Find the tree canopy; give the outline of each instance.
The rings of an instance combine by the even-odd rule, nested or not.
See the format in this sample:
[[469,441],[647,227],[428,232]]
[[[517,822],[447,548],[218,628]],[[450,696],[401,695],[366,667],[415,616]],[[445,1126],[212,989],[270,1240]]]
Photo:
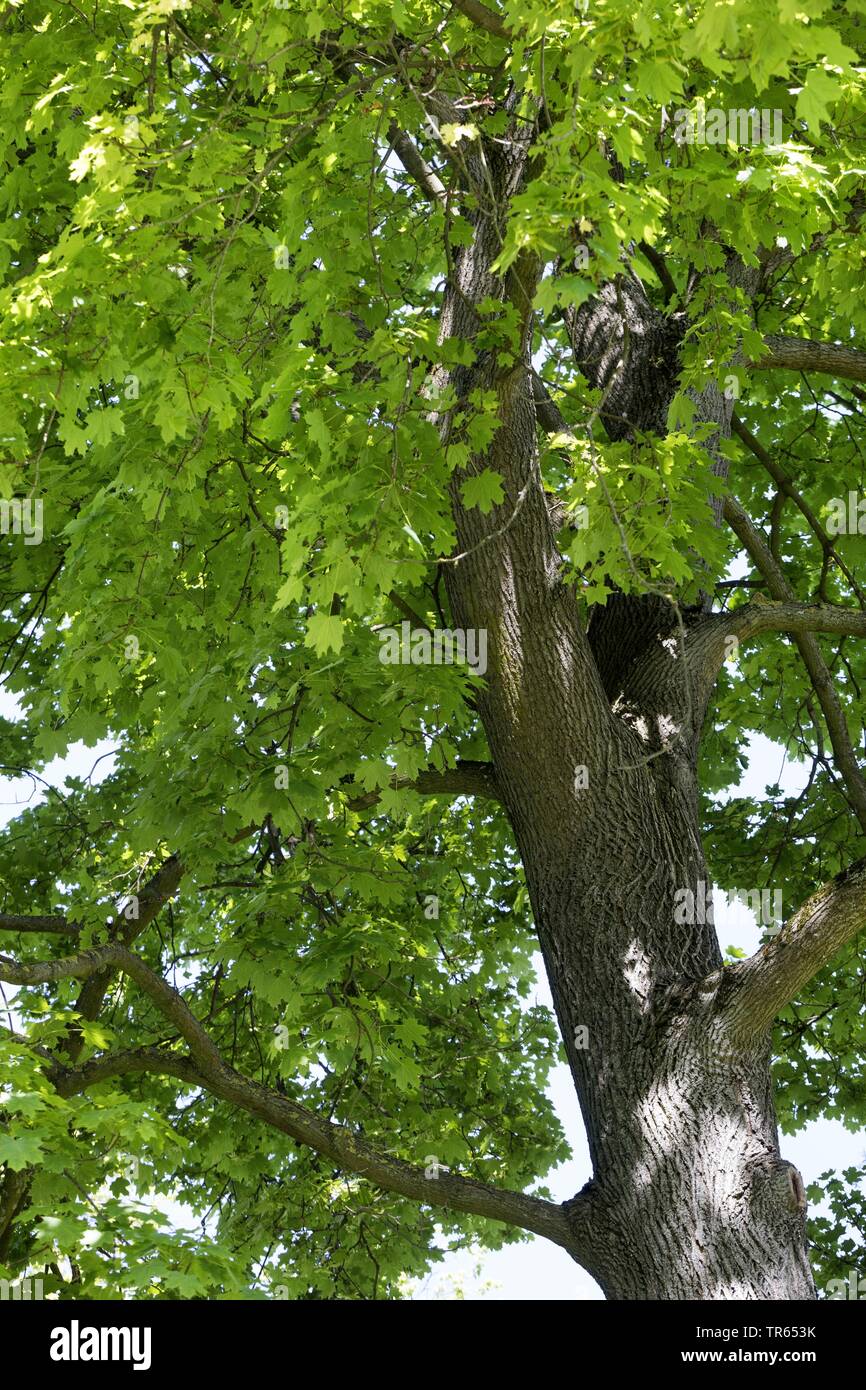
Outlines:
[[[14,819],[0,837],[0,977],[18,988],[0,1042],[0,1275],[45,1268],[49,1285],[82,1298],[236,1296],[282,1288],[292,1298],[394,1298],[448,1246],[499,1245],[531,1231],[564,1241],[543,1181],[568,1150],[544,1084],[563,1046],[552,1014],[531,1004],[535,939],[526,883],[478,710],[483,662],[382,660],[387,632],[455,630],[448,570],[465,563],[458,520],[482,547],[519,525],[526,492],[510,488],[501,381],[513,381],[535,413],[541,478],[555,516],[561,580],[585,624],[623,595],[657,598],[680,625],[710,597],[732,642],[712,690],[700,757],[701,819],[711,876],[721,885],[781,886],[787,914],[861,857],[866,808],[863,756],[866,313],[864,298],[864,3],[572,0],[393,0],[83,1],[74,5],[21,0],[0,17],[0,314],[0,496],[39,505],[40,535],[9,507],[0,536],[0,654],[21,717],[0,722],[0,760],[7,775],[40,771],[73,744],[111,739],[117,754],[104,780],[75,778]],[[860,1128],[866,1115],[862,948],[853,940],[783,1010],[774,1033],[776,1108],[789,1132],[824,1114]],[[826,1277],[847,1272],[865,1211],[853,1171],[830,1182],[835,1215],[813,1223],[813,1261]],[[626,321],[625,363],[652,337],[644,394],[622,404],[601,347],[581,337],[581,309],[598,303]],[[811,769],[802,795],[734,796],[751,730],[770,736]],[[450,326],[442,302],[482,217],[498,236],[486,292],[462,284]],[[179,1195],[208,1234],[179,1239],[145,1194]],[[780,140],[742,138],[754,111],[780,114]],[[521,705],[519,718],[543,735],[551,710]],[[497,384],[460,385],[484,361],[496,362]],[[660,410],[651,374],[670,375],[671,351],[679,365]],[[703,112],[704,141],[676,122],[684,110]],[[729,434],[709,406],[729,402]]]

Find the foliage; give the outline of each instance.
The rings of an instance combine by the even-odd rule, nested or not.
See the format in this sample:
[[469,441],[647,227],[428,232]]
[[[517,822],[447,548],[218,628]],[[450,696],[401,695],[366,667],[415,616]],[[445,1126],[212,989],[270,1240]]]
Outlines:
[[[724,383],[729,358],[760,360],[765,333],[848,341],[866,328],[861,289],[864,239],[850,212],[863,176],[863,4],[721,3],[508,0],[509,43],[439,0],[103,1],[70,7],[17,0],[2,16],[0,255],[0,496],[44,498],[43,543],[2,536],[0,646],[22,719],[0,723],[0,763],[37,772],[76,742],[111,739],[117,755],[104,781],[76,779],[15,819],[0,839],[3,912],[66,914],[89,944],[172,852],[188,867],[178,896],[136,948],[177,983],[232,1065],[403,1158],[534,1191],[567,1151],[544,1084],[560,1049],[552,1017],[532,1004],[532,921],[511,834],[500,808],[396,785],[488,754],[465,667],[382,664],[377,630],[406,618],[451,627],[441,575],[456,538],[447,489],[451,472],[496,435],[495,402],[477,394],[444,443],[430,417],[435,371],[515,351],[513,316],[492,298],[474,342],[436,337],[441,287],[456,249],[471,235],[472,199],[430,204],[388,148],[392,124],[407,130],[450,188],[483,134],[504,139],[512,83],[527,114],[542,99],[551,113],[530,185],[508,208],[499,269],[534,251],[547,266],[534,307],[533,353],[573,432],[542,454],[546,483],[591,523],[566,538],[564,572],[590,607],[614,587],[694,596],[729,573],[738,543],[713,526],[707,456],[690,417],[694,393]],[[58,1098],[32,1050],[3,1038],[0,1164],[37,1174],[0,1274],[51,1265],[56,1287],[84,1296],[208,1297],[284,1287],[291,1297],[399,1297],[401,1278],[422,1276],[445,1246],[497,1245],[519,1234],[480,1218],[436,1211],[375,1189],[205,1092],[153,1074],[116,1077],[78,1096]],[[855,857],[856,825],[822,755],[801,798],[718,799],[739,778],[745,734],[758,729],[808,757],[826,736],[796,652],[781,636],[748,646],[715,688],[703,758],[707,844],[720,883],[782,882],[792,904]],[[645,249],[661,250],[683,303],[691,269],[705,273],[683,316],[684,368],[668,436],[610,443],[598,425],[599,400],[572,363],[563,316],[621,271],[625,254],[661,306],[665,289]],[[779,1022],[777,1080],[785,1128],[831,1113],[853,1128],[864,1121],[862,960],[850,949]],[[741,366],[737,408],[821,517],[833,498],[864,487],[861,395]],[[795,506],[775,503],[759,461],[732,442],[738,496],[756,524],[772,528],[774,552],[799,598],[845,602],[851,591]],[[703,100],[708,107],[781,109],[781,146],[676,145],[660,114]],[[177,1044],[166,1021],[128,979],[117,977],[99,1021],[86,1026],[82,1061],[114,1049]],[[58,1045],[74,1019],[79,985],[68,980],[16,993],[16,1026],[34,1046]],[[719,239],[752,266],[759,246],[794,252],[754,326],[725,277]],[[838,641],[825,649],[856,744],[866,648]],[[418,92],[433,71],[463,113],[433,136],[421,117]],[[500,475],[488,469],[469,480],[462,502],[485,513],[502,500]],[[202,1230],[179,1238],[142,1198],[179,1199]],[[69,939],[30,934],[14,941],[18,960],[68,955]],[[837,537],[838,555],[856,567],[863,538]],[[585,266],[572,270],[577,237],[589,248]]]

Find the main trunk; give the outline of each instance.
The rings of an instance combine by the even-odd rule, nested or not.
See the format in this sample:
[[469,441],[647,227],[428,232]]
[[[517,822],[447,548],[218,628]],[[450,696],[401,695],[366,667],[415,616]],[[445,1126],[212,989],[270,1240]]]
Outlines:
[[746,1057],[728,1042],[716,1014],[724,980],[712,927],[674,922],[674,893],[691,882],[699,904],[706,879],[699,850],[683,825],[673,824],[655,789],[627,776],[618,785],[604,784],[607,812],[586,825],[577,818],[569,846],[549,852],[538,833],[523,827],[519,835],[543,954],[590,1145],[594,1173],[589,1243],[594,1257],[592,1271],[609,1298],[659,1299],[804,1298],[815,1296],[805,1252],[799,1175],[780,1159],[766,1047]]
[[[526,874],[538,934],[589,1143],[595,1177],[573,1209],[588,1266],[610,1299],[799,1299],[815,1297],[806,1251],[800,1175],[780,1158],[766,1043],[750,1053],[727,1037],[719,1009],[727,984],[714,929],[701,908],[711,894],[699,829],[696,764],[707,691],[694,681],[686,659],[687,634],[665,599],[618,597],[583,632],[573,591],[561,582],[558,552],[539,473],[535,416],[528,373],[530,316],[527,312],[523,362],[500,365],[488,354],[445,380],[465,399],[475,387],[497,390],[502,423],[487,453],[468,468],[491,468],[503,476],[505,500],[491,524],[478,511],[461,507],[461,474],[453,480],[460,560],[445,568],[455,623],[488,631],[489,670],[478,708]],[[605,388],[610,433],[621,432],[624,420],[661,428],[674,385],[679,328],[663,329],[637,293],[599,297],[571,327],[576,358],[593,383]],[[459,255],[443,312],[442,334],[472,340],[479,323],[472,306],[490,295],[530,304],[537,266],[519,258],[503,282],[488,270],[499,244],[496,229],[478,216],[474,244]],[[698,404],[727,434],[730,405],[712,391]],[[684,890],[695,894],[695,921],[676,921]],[[506,199],[512,175],[504,157],[492,174]],[[633,317],[627,333],[612,318],[614,301]],[[616,352],[617,334],[629,344],[626,362]],[[453,432],[454,414],[442,426]]]
[[[528,881],[538,935],[586,1129],[594,1171],[589,1239],[593,1273],[610,1299],[812,1298],[814,1291],[805,1251],[800,1175],[780,1159],[766,1044],[746,1055],[728,1039],[718,1014],[726,985],[714,929],[707,919],[711,891],[698,831],[696,782],[687,757],[624,730],[597,762],[589,758],[586,778],[574,778],[574,764],[587,764],[586,750],[570,747],[564,730],[549,740],[537,728],[533,754],[517,767],[513,743],[490,712],[487,726]],[[632,711],[639,727],[656,728],[662,716],[658,707]],[[693,921],[680,922],[685,889],[694,894]]]
[[[729,1040],[719,1016],[726,984],[711,914],[711,888],[698,832],[696,784],[687,757],[624,730],[597,760],[573,744],[541,705],[530,747],[515,748],[514,723],[503,727],[485,701],[486,726],[526,874],[542,953],[586,1129],[593,1166],[592,1217],[582,1232],[593,1252],[592,1272],[610,1299],[798,1299],[815,1297],[805,1249],[803,1197],[799,1173],[780,1159],[767,1044],[748,1054]],[[663,718],[657,707],[632,710],[637,725],[652,728]],[[694,895],[694,920],[681,922],[685,889]],[[574,775],[578,764],[587,766],[586,777]]]

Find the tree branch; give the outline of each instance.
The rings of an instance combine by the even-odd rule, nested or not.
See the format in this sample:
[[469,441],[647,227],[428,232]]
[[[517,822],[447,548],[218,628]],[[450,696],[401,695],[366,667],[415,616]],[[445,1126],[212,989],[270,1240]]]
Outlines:
[[645,241],[640,241],[638,245],[640,250],[655,272],[662,286],[664,294],[664,303],[668,304],[678,293],[676,283],[668,267],[664,257],[655,247]]
[[513,36],[512,32],[507,26],[503,18],[478,0],[452,0],[454,7],[458,10],[475,25],[500,38],[509,39]]
[[[129,945],[153,921],[161,908],[175,893],[185,870],[178,856],[173,854],[160,868],[138,895],[138,917],[129,921],[122,913],[109,924],[109,934]],[[0,1263],[11,1235],[12,1223],[24,1199],[33,1170],[29,1167],[18,1174],[8,1172],[0,1187]],[[103,969],[87,972],[84,985],[77,998],[75,1010],[83,1018],[90,1021],[97,1019],[115,968],[107,964]],[[71,1025],[59,1045],[72,1062],[76,1061],[84,1045],[84,1039],[80,1024],[76,1022]],[[58,917],[34,920],[66,924],[63,929],[57,926],[33,928],[37,930],[78,930]],[[238,838],[245,838],[249,831],[244,831]]]
[[532,394],[535,407],[536,419],[543,432],[553,435],[559,433],[572,434],[571,428],[566,421],[559,408],[552,399],[544,382],[536,370],[532,367],[530,375]]
[[434,631],[430,627],[426,620],[419,615],[396,590],[391,590],[388,595],[390,601],[394,604],[407,620],[411,622],[414,626],[420,629],[425,629],[430,632]]
[[777,463],[739,417],[734,412],[731,423],[732,431],[759,461],[770,475],[781,491],[794,502],[818,539],[825,554],[833,559],[851,586],[861,603],[866,605],[866,596],[849,569],[837,552],[828,533],[808,503],[794,486],[784,469]]
[[794,601],[777,601],[772,603],[750,603],[718,617],[720,622],[728,633],[744,639],[763,632],[811,633],[817,632],[866,637],[866,612],[825,604],[807,604]]
[[[801,629],[792,633],[793,639],[802,657],[825,718],[836,765],[843,780],[848,798],[862,828],[866,833],[866,783],[852,745],[845,715],[834,687],[832,677],[812,631]],[[780,603],[797,605],[792,588],[772,555],[764,538],[735,499],[729,496],[724,499],[723,515],[742,543],[757,570],[763,575],[772,598]]]
[[389,140],[394,151],[407,173],[411,176],[421,191],[431,202],[446,205],[448,197],[447,189],[433,169],[427,163],[408,134],[400,129],[396,124],[392,124],[389,131]]
[[[442,771],[430,769],[421,772],[417,778],[394,778],[388,785],[395,790],[413,789],[427,795],[473,795],[498,801],[502,799],[492,764],[474,760],[458,760],[456,767]],[[349,801],[349,808],[355,811],[365,810],[377,804],[381,797],[382,789],[376,789]]]
[[572,1218],[559,1206],[539,1198],[497,1188],[441,1170],[436,1177],[426,1177],[424,1169],[379,1151],[344,1126],[332,1123],[277,1092],[241,1075],[224,1061],[212,1039],[176,990],[118,941],[60,960],[19,964],[0,955],[0,978],[14,984],[32,985],[70,978],[87,978],[109,967],[123,971],[138,985],[187,1042],[191,1056],[187,1059],[152,1047],[97,1059],[76,1070],[52,1064],[48,1067],[62,1092],[69,1095],[129,1070],[172,1074],[186,1083],[199,1086],[237,1106],[350,1171],[388,1191],[425,1203],[504,1222],[549,1238],[579,1259]]
[[729,975],[735,987],[724,1008],[733,1036],[740,1042],[747,1042],[767,1032],[779,1012],[790,1003],[814,975],[866,926],[866,859],[862,859],[816,891],[786,924],[777,937],[748,960],[731,967]]
[[13,1223],[20,1207],[25,1199],[32,1175],[32,1169],[26,1167],[18,1171],[8,1169],[0,1191],[0,1264],[6,1263],[13,1232]]
[[25,916],[5,914],[0,914],[0,931],[5,931],[19,933],[53,933],[74,936],[79,934],[80,929],[76,924],[68,922],[63,915],[43,916]]
[[[173,897],[186,870],[177,855],[172,855],[149,881],[138,895],[138,917],[128,921],[122,914],[113,920],[108,929],[109,937],[130,945],[156,917],[164,904]],[[84,1020],[93,1021],[99,1014],[113,971],[108,969],[87,979],[75,1004],[75,1010]],[[77,1059],[83,1046],[83,1036],[79,1025],[72,1024],[63,1048],[72,1062]]]
[[779,369],[805,372],[814,371],[853,381],[866,382],[866,353],[853,347],[782,335],[765,335],[764,341],[769,350],[767,354],[747,364],[754,370],[775,370]]

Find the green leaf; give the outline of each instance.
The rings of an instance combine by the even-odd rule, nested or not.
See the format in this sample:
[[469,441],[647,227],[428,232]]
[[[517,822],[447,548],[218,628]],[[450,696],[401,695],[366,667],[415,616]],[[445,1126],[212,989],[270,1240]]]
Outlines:
[[44,1153],[43,1146],[36,1134],[20,1131],[14,1136],[0,1132],[0,1163],[4,1163],[15,1172],[23,1171],[29,1165],[37,1163]]
[[330,650],[338,652],[343,648],[343,623],[339,617],[319,612],[311,616],[308,621],[306,635],[304,640],[306,646],[312,647],[319,656],[323,655]]
[[806,121],[811,132],[817,133],[822,122],[829,118],[829,109],[838,99],[841,94],[841,86],[838,79],[821,68],[812,68],[808,73],[803,87],[797,96],[796,111],[798,118]]
[[494,505],[500,505],[504,500],[502,474],[485,467],[481,472],[470,476],[461,483],[461,492],[464,503],[469,508],[478,507],[485,516],[491,511]]

